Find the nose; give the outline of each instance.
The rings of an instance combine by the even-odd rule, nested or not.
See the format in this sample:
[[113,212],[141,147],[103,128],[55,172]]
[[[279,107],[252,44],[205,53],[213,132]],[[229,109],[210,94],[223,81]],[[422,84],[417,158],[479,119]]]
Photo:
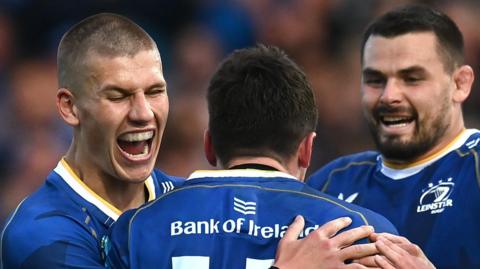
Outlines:
[[132,121],[140,123],[144,123],[148,122],[154,118],[154,113],[153,113],[151,105],[148,99],[143,92],[140,92],[132,96],[131,104],[131,108],[129,114],[129,119]]
[[380,97],[380,101],[383,103],[388,104],[400,103],[401,102],[402,94],[402,90],[400,86],[398,84],[399,82],[394,79],[388,79],[385,85],[382,93]]

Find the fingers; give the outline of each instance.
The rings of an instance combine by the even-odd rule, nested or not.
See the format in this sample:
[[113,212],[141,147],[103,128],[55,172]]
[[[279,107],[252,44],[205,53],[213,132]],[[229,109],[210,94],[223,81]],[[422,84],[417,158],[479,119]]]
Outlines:
[[382,234],[377,234],[377,241],[379,237],[380,238],[385,238],[389,241],[394,243],[399,247],[403,249],[413,256],[425,256],[422,250],[415,244],[411,243],[408,239],[404,237],[386,233],[380,233]]
[[341,233],[334,237],[333,240],[338,246],[343,247],[349,246],[353,244],[354,242],[367,237],[374,232],[374,228],[371,226],[362,226],[355,228]]
[[374,233],[376,232],[372,233],[369,237],[370,241],[374,242],[378,240],[378,237],[381,235],[378,233]]
[[376,255],[374,258],[375,261],[378,266],[383,269],[395,269],[395,267],[394,267],[390,264],[386,258],[379,255]]
[[379,251],[387,258],[395,264],[401,261],[403,255],[404,256],[410,255],[405,251],[405,250],[401,248],[393,242],[392,242],[387,239],[383,239],[380,237],[378,241],[377,240],[376,245]]
[[425,256],[425,255],[421,249],[416,245],[412,243],[407,244],[401,243],[396,245],[408,252],[410,255],[415,256]]
[[[376,256],[365,256],[367,257],[357,258],[354,261],[353,259],[353,263],[356,263],[361,264],[369,268],[378,266],[377,265],[377,262],[376,264],[374,257]],[[377,252],[379,251],[377,250],[376,250]]]
[[[377,254],[379,253],[376,247],[375,243],[370,243],[366,244],[362,244],[352,245],[347,247],[340,250],[340,255],[342,259],[342,260],[363,259],[364,259],[365,263],[361,263],[361,264],[368,265],[375,265],[375,262],[373,260],[372,255]],[[367,259],[370,258],[370,260]]]
[[351,224],[352,220],[351,218],[347,217],[341,217],[343,218],[338,218],[334,220],[328,222],[323,225],[313,232],[318,234],[327,238],[331,238],[332,237],[336,234],[342,229],[349,226]]
[[[351,224],[352,220],[348,217],[342,217],[328,222],[323,225],[313,232],[322,235],[328,238],[334,236],[337,232]],[[304,218],[300,215],[298,215],[293,222],[286,231],[282,241],[292,241],[297,240],[304,227],[305,223]]]
[[361,264],[355,263],[350,263],[352,264],[347,264],[343,267],[340,268],[355,269],[382,269],[375,264],[372,266],[366,266]]
[[395,235],[388,233],[376,233],[377,239],[379,238],[377,237],[382,237],[386,238],[392,242],[394,243],[401,244],[399,243],[407,244],[412,243],[406,238],[401,236]]
[[283,241],[293,241],[297,240],[300,234],[303,230],[305,223],[304,218],[300,215],[298,215],[294,220],[292,224],[290,225],[286,231],[282,240]]
[[[383,256],[384,257],[375,257],[375,261],[380,267],[389,269],[394,267],[397,268],[404,268],[408,269],[413,268],[436,268],[428,259],[423,253],[423,251],[416,245],[412,243],[405,244],[403,243],[395,243],[384,237],[380,236],[375,243],[378,249]],[[421,255],[412,255],[411,252],[415,252]],[[384,262],[388,262],[391,266],[390,267]]]

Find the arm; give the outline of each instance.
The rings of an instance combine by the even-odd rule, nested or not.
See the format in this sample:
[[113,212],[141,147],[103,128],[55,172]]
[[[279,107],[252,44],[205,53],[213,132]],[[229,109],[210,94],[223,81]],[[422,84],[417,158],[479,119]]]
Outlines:
[[376,255],[372,257],[365,258],[355,261],[366,266],[377,266],[381,268],[388,269],[435,269],[435,267],[428,259],[421,249],[417,245],[412,243],[404,237],[399,236],[386,233],[381,233],[379,234],[373,233],[370,238],[375,244],[381,255]]
[[311,233],[303,239],[297,239],[304,226],[304,217],[298,216],[286,232],[279,244],[277,250],[276,259],[274,266],[281,269],[300,268],[304,269],[337,268],[368,268],[360,264],[345,264],[345,261],[376,254],[377,251],[374,243],[366,244],[353,245],[354,241],[367,237],[374,232],[371,226],[364,226],[353,229],[337,234],[342,229],[350,225],[352,220],[349,218],[340,218],[327,223]]
[[48,216],[43,218],[39,216],[33,220],[20,222],[13,222],[5,228],[2,238],[2,264],[3,268],[97,268],[103,268],[99,248],[98,242],[92,234],[81,225],[75,221],[64,216]]

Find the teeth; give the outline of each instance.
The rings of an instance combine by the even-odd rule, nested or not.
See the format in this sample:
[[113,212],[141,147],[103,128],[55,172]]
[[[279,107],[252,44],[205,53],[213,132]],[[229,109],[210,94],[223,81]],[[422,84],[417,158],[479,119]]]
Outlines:
[[407,126],[407,123],[398,123],[396,124],[388,124],[389,127],[398,128],[402,127]]
[[408,118],[402,117],[385,117],[387,116],[383,117],[383,121],[388,122],[392,122],[405,120]]
[[401,128],[406,126],[411,123],[413,119],[409,117],[403,116],[382,116],[381,119],[382,124],[391,128]]
[[120,136],[119,139],[123,141],[131,142],[135,142],[144,141],[152,138],[154,133],[153,131],[146,131],[148,132],[132,133],[127,133]]

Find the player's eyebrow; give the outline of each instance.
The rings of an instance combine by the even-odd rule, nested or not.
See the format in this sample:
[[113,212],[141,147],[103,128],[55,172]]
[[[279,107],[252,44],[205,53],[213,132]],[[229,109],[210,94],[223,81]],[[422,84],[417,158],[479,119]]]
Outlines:
[[146,89],[161,88],[165,88],[167,87],[167,83],[165,81],[163,82],[155,83],[147,87]]
[[108,85],[104,87],[100,90],[105,91],[126,91],[128,90],[121,87],[113,85]]
[[123,88],[115,85],[106,85],[106,86],[100,89],[99,92],[99,93],[106,94],[119,93],[125,95],[127,95],[131,93],[132,92],[128,89]]
[[[397,73],[401,75],[406,75],[414,73],[419,74],[425,74],[427,73],[426,69],[421,66],[416,65],[414,66],[409,67],[399,70]],[[365,76],[369,76],[367,75],[374,76],[382,76],[384,75],[381,71],[368,67],[364,69],[363,68],[362,75]]]
[[362,75],[365,76],[369,76],[367,75],[374,76],[384,76],[384,74],[378,70],[371,68],[368,67],[362,70]]
[[[111,92],[115,91],[116,92],[120,92],[125,93],[130,92],[130,89],[123,88],[116,85],[106,85],[100,90],[103,92]],[[155,83],[145,88],[145,90],[148,90],[156,88],[166,88],[166,82],[157,82],[159,83]]]
[[402,75],[406,75],[414,73],[419,74],[426,74],[426,69],[420,66],[419,66],[415,65],[417,66],[413,66],[403,69],[399,70],[399,72],[398,73]]

